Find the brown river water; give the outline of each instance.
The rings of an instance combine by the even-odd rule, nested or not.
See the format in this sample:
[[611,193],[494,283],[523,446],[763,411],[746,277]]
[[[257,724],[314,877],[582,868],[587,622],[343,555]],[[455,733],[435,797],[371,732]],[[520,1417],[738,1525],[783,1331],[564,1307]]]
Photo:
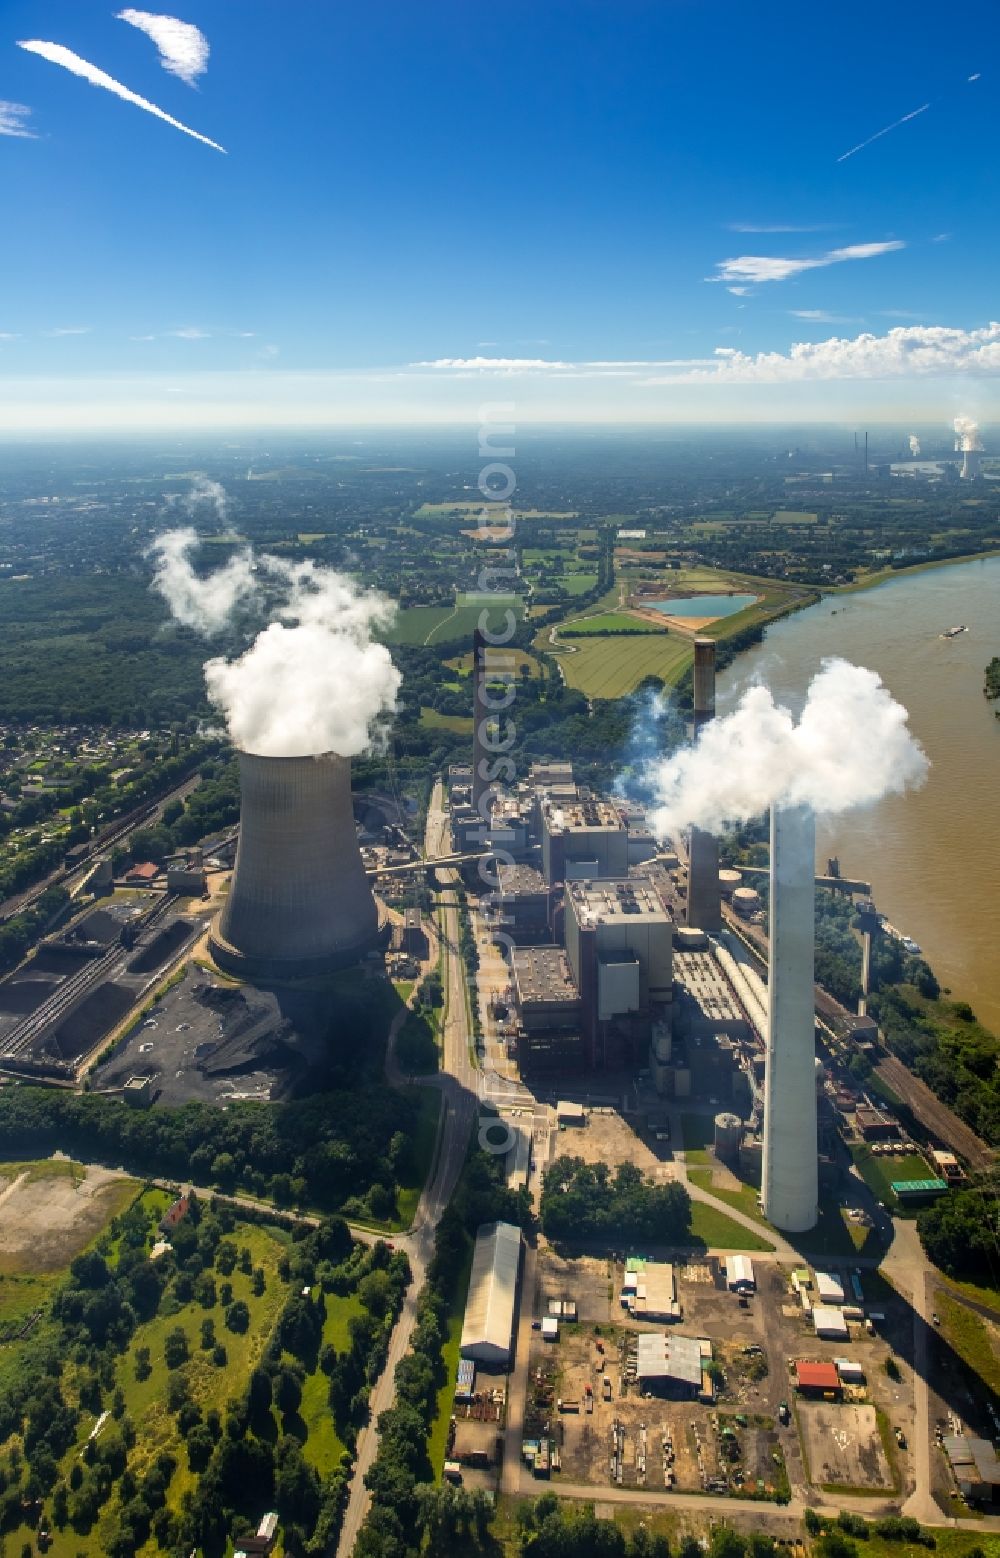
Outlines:
[[[970,1004],[984,1023],[1000,1034],[1000,722],[982,693],[984,665],[1000,650],[1000,556],[901,576],[869,590],[829,598],[771,627],[763,644],[742,655],[719,679],[718,713],[725,713],[748,681],[763,680],[779,700],[799,710],[807,685],[826,656],[838,655],[877,671],[894,696],[909,709],[911,726],[931,760],[931,774],[923,788],[832,819],[818,819],[818,850],[822,866],[830,854],[839,856],[842,874],[871,881],[876,904],[892,923],[917,942],[943,985]],[[970,630],[948,641],[938,635],[960,623]]]

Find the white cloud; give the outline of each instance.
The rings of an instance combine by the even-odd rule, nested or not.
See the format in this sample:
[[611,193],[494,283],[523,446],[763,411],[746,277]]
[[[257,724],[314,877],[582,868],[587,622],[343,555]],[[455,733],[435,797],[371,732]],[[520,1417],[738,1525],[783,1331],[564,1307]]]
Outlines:
[[184,340],[193,341],[205,339],[209,338],[209,333],[197,327],[184,327],[166,332],[166,334],[172,337]]
[[855,316],[845,316],[837,315],[821,309],[793,309],[788,311],[791,316],[808,321],[827,323],[854,323],[859,322]]
[[904,248],[906,244],[900,240],[852,245],[831,250],[822,255],[810,258],[790,258],[747,255],[730,258],[718,263],[716,275],[706,280],[740,284],[756,284],[772,281],[783,281],[804,272],[848,261],[872,258]]
[[4,332],[0,332],[0,341],[8,341],[20,338],[18,333]]
[[37,135],[23,123],[33,111],[26,105],[6,100],[0,100],[0,136],[15,138],[36,139]]
[[699,383],[778,383],[791,381],[945,376],[961,374],[1000,375],[1000,322],[993,322],[980,329],[968,331],[944,326],[897,326],[881,337],[865,332],[851,339],[834,337],[821,342],[793,344],[787,353],[764,351],[751,356],[731,348],[717,348],[714,367],[691,363],[681,377],[647,378],[647,386],[684,382]]
[[142,335],[132,335],[128,338],[134,342],[150,342],[155,340],[156,336],[153,334],[146,334]]
[[117,17],[144,32],[154,43],[160,55],[162,67],[192,86],[207,69],[210,50],[208,41],[196,26],[169,16],[129,8],[117,13]]
[[770,224],[746,222],[735,222],[727,224],[729,231],[748,233],[773,234],[790,233],[804,233],[828,231],[833,224]]
[[225,148],[171,116],[148,100],[135,93],[102,70],[64,46],[59,44],[40,40],[20,40],[19,47],[67,70],[85,80],[90,84],[108,91],[125,101],[144,110],[185,134],[226,155]]
[[52,328],[43,332],[44,336],[48,338],[58,338],[84,335],[90,333],[92,327],[79,326],[75,327],[58,327]]
[[752,289],[743,285],[732,285],[727,287],[727,291],[736,296],[743,296],[750,295]]

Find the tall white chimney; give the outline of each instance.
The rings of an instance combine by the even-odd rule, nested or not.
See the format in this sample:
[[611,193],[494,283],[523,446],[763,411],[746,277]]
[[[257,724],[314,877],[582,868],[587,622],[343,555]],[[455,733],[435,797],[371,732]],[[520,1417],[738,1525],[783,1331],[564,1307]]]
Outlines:
[[770,896],[769,1005],[766,1057],[762,1181],[762,1203],[765,1216],[779,1230],[793,1234],[813,1228],[818,1217],[818,1150],[815,1051],[814,932],[815,819],[808,807],[772,807],[770,827]]

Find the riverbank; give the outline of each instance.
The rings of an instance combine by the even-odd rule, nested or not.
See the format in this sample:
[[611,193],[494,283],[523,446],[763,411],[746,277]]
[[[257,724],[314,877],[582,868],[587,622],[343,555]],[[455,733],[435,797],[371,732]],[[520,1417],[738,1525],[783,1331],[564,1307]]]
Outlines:
[[851,584],[827,588],[819,587],[823,597],[856,593],[876,587],[890,580],[909,576],[958,564],[963,564],[1000,556],[1000,546],[986,550],[929,560],[897,569],[891,567],[879,570]]

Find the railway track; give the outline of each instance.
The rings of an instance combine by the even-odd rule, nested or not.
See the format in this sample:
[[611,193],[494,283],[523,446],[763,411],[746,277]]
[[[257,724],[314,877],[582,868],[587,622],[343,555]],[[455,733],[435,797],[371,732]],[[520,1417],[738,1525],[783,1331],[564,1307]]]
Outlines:
[[[44,1032],[65,1016],[107,977],[135,953],[136,947],[126,948],[117,941],[101,956],[93,959],[62,981],[44,1002],[0,1039],[0,1059],[20,1056],[36,1042]],[[145,915],[138,928],[141,934],[150,928],[177,900],[177,894],[163,896]]]

